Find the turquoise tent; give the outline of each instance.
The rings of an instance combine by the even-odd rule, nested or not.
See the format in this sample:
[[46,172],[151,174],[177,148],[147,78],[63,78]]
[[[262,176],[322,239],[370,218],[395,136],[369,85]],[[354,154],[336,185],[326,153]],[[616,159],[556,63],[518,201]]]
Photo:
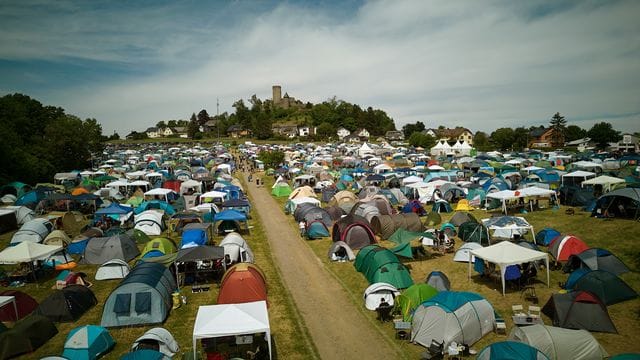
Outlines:
[[477,360],[501,360],[505,359],[514,360],[549,360],[549,358],[541,351],[525,343],[512,341],[501,341],[489,345],[482,349],[476,357]]
[[70,360],[94,360],[98,358],[111,350],[115,344],[114,340],[106,329],[100,326],[94,325],[85,325],[71,330],[69,333],[65,342],[64,351],[62,356]]

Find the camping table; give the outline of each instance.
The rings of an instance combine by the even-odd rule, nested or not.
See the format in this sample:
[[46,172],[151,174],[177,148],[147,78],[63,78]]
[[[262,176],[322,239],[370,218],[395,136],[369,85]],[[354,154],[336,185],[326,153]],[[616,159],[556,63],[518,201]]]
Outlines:
[[523,326],[535,324],[540,324],[544,325],[544,323],[541,317],[537,316],[529,316],[525,314],[526,315],[514,315],[512,316],[514,324],[517,326]]
[[19,318],[16,302],[15,300],[15,296],[0,296],[0,308],[4,307],[7,304],[11,302],[13,303],[13,305],[16,317],[16,322]]

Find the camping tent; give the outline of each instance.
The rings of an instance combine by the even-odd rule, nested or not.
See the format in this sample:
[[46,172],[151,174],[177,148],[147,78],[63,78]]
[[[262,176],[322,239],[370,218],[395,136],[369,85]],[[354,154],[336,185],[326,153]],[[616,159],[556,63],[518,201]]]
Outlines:
[[109,237],[98,237],[92,238],[87,242],[81,262],[87,264],[102,264],[111,259],[120,259],[126,262],[130,261],[140,254],[140,253],[136,244],[130,237],[125,234],[122,234]]
[[[15,308],[9,303],[5,304],[0,310],[0,321],[16,321],[23,318],[34,311],[38,306],[37,301],[29,295],[23,292],[15,290],[7,290],[0,292],[0,296],[14,296]],[[18,316],[16,319],[16,310]]]
[[95,277],[96,280],[100,280],[121,279],[127,276],[130,271],[130,267],[124,260],[120,259],[112,259],[104,263],[97,269]]
[[620,189],[614,190],[601,196],[601,197],[597,199],[593,214],[596,215],[599,209],[602,214],[606,213],[617,217],[638,219],[640,216],[640,189],[631,187],[627,187]]
[[476,257],[498,265],[500,268],[502,283],[502,288],[503,296],[505,293],[505,273],[508,266],[530,262],[534,262],[541,259],[545,260],[547,275],[547,286],[549,286],[549,267],[548,256],[546,253],[522,247],[507,241],[505,241],[483,248],[469,251],[469,256],[468,277],[470,280],[473,264],[471,260],[472,255]]
[[481,296],[476,293],[444,291],[437,294],[417,307],[413,315],[411,337],[411,341],[429,348],[432,341],[443,342],[445,350],[452,341],[461,344],[472,345],[486,334],[493,331],[495,326],[495,313],[491,304]]
[[288,197],[292,192],[292,190],[288,183],[284,182],[276,182],[272,188],[271,194],[274,196],[279,197]]
[[49,220],[41,218],[36,218],[26,223],[17,231],[13,235],[10,242],[12,246],[22,242],[33,242],[38,243],[44,240],[48,234],[53,230],[53,224]]
[[570,255],[576,255],[580,253],[589,248],[582,240],[573,235],[567,235],[563,237],[559,236],[552,240],[548,247],[548,252],[559,262],[563,262],[569,260]]
[[617,333],[615,326],[610,318],[605,304],[595,295],[586,291],[572,291],[567,293],[552,294],[548,301],[542,308],[543,313],[553,320],[553,325],[565,328],[578,329],[582,329],[590,331]]
[[490,344],[481,350],[476,357],[477,360],[499,360],[503,359],[516,360],[550,360],[546,354],[539,350],[537,348],[522,342],[510,341],[500,341]]
[[365,302],[365,307],[369,310],[376,310],[380,304],[383,299],[390,305],[393,306],[394,304],[394,298],[400,294],[400,293],[393,285],[385,283],[374,283],[366,288],[363,294],[363,298]]
[[141,253],[141,257],[150,257],[166,255],[176,252],[176,248],[174,243],[170,239],[162,237],[157,237],[148,242],[143,249]]
[[[196,340],[201,339],[231,336],[248,335],[259,333],[265,333],[268,346],[270,360],[272,356],[271,347],[271,334],[266,301],[257,301],[248,303],[199,306],[195,322],[193,333],[193,349],[196,349]],[[196,360],[197,351],[192,351]]]
[[217,300],[217,304],[234,304],[251,302],[264,300],[267,301],[267,290],[266,279],[261,269],[256,265],[248,263],[238,263],[227,269],[221,281]]
[[369,282],[371,284],[378,282],[382,282],[390,284],[394,286],[398,289],[405,289],[412,285],[413,281],[407,268],[401,263],[393,252],[386,248],[375,245],[370,245],[363,248],[358,252],[354,265],[357,271],[361,272]]
[[62,356],[70,360],[95,360],[108,352],[115,346],[115,342],[109,333],[105,328],[95,325],[86,325],[72,329],[69,333],[65,342]]
[[69,285],[60,290],[55,290],[41,302],[35,313],[45,316],[56,322],[73,322],[80,318],[84,313],[97,304],[97,300],[94,294],[87,286],[75,285]]
[[229,255],[232,262],[245,262],[254,263],[254,258],[253,253],[245,239],[237,232],[231,232],[224,237],[219,246],[224,247],[224,256]]
[[591,334],[585,330],[575,330],[543,325],[539,324],[534,325],[514,327],[508,337],[511,340],[522,342],[534,347],[543,352],[551,360],[561,360],[565,359],[582,360],[591,360],[607,358],[608,354]]
[[[345,242],[341,241],[337,241],[332,243],[328,252],[328,258],[335,261],[339,260],[343,260],[354,261],[356,257],[352,249]],[[343,251],[344,253],[343,259],[341,259],[338,253]],[[339,249],[344,249],[342,251]]]
[[52,321],[46,317],[33,314],[22,319],[15,324],[13,328],[0,333],[0,359],[7,359],[34,351],[43,345],[59,332]]
[[579,290],[587,291],[595,295],[606,305],[612,305],[624,301],[636,298],[638,295],[626,282],[614,274],[603,270],[595,270],[586,273],[575,282],[574,289]]
[[439,291],[449,291],[451,286],[448,278],[444,272],[438,271],[431,271],[424,282]]
[[157,327],[148,330],[141,336],[134,341],[131,350],[134,351],[140,351],[143,349],[148,349],[153,348],[168,358],[172,358],[179,350],[179,346],[171,333],[167,330],[161,327]]
[[151,210],[146,210],[134,216],[134,228],[142,231],[146,234],[152,236],[159,236],[164,229],[163,217],[163,213],[161,211]]
[[576,255],[571,255],[568,263],[572,269],[581,268],[586,268],[592,270],[603,270],[618,275],[625,273],[630,271],[628,267],[616,256],[607,250],[600,248],[590,248]]
[[449,221],[452,224],[457,227],[458,227],[464,223],[470,221],[478,222],[474,216],[470,213],[465,211],[456,211]]
[[463,241],[468,242],[475,242],[480,244],[485,245],[489,244],[489,236],[487,228],[485,226],[474,221],[467,221],[459,226],[458,231],[458,235]]
[[173,304],[171,295],[177,288],[175,280],[169,269],[158,263],[143,262],[133,268],[127,276],[111,293],[105,302],[100,326],[109,327],[161,323],[166,319]]
[[483,247],[480,243],[470,242],[468,243],[463,243],[460,247],[456,252],[453,258],[453,261],[460,262],[475,262],[475,258],[472,254],[470,257],[470,252],[473,250],[479,249]]
[[339,241],[343,241],[349,245],[354,251],[376,242],[374,233],[364,219],[360,220],[356,217],[352,216],[347,216],[335,222],[332,229],[332,238],[334,242]]
[[536,244],[546,246],[548,246],[551,241],[556,237],[560,236],[561,234],[557,230],[550,228],[543,228],[545,229],[541,230],[536,234],[535,239]]
[[397,306],[400,310],[405,322],[410,322],[414,311],[419,305],[435,296],[438,292],[438,290],[427,284],[420,283],[412,285],[396,297]]

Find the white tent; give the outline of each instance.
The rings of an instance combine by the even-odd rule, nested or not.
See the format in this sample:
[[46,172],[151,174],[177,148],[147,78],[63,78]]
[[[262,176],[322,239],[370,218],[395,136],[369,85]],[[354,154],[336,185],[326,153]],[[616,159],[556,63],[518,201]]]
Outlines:
[[[271,344],[271,338],[269,320],[266,301],[259,301],[246,303],[200,306],[195,321],[193,333],[193,349],[196,350],[196,341],[199,339],[233,336],[250,335],[258,333],[265,333],[266,339],[268,344],[269,358],[272,359]],[[193,351],[195,360],[197,351]]]
[[32,262],[36,260],[42,260],[55,253],[63,249],[62,245],[45,245],[37,243],[25,241],[26,242],[21,242],[15,246],[5,248],[0,254],[0,264],[13,264],[25,262]]
[[424,179],[421,177],[415,175],[411,175],[402,179],[402,184],[405,185],[423,182]]
[[358,155],[361,157],[365,155],[366,154],[372,154],[373,152],[373,151],[369,145],[365,142],[358,150]]
[[[529,197],[532,198],[539,197],[556,198],[556,192],[552,190],[544,189],[537,187],[533,186],[517,190],[505,190],[496,192],[488,193],[486,196],[488,203],[488,199],[497,199],[501,201],[503,210],[506,215],[507,212],[507,202],[510,200],[516,200],[516,199]],[[533,210],[533,203],[530,203],[531,210]]]
[[445,141],[447,140],[439,140],[435,146],[431,148],[430,152],[432,156],[445,155],[451,151],[451,146]]
[[376,310],[380,304],[382,298],[390,305],[394,306],[394,300],[396,296],[400,295],[400,291],[394,286],[390,284],[386,283],[378,282],[379,283],[374,283],[365,289],[363,296],[365,303],[365,307],[369,310]]
[[545,266],[547,274],[547,286],[549,286],[549,261],[547,253],[542,252],[523,247],[507,241],[503,241],[494,245],[470,251],[469,255],[468,278],[471,278],[473,264],[471,260],[472,256],[482,259],[495,264],[500,267],[503,297],[505,294],[505,280],[504,278],[507,266],[532,262],[543,259],[545,260]]
[[168,195],[172,193],[176,194],[175,193],[174,191],[170,189],[160,188],[155,188],[144,193],[144,196],[158,196],[162,197],[164,201],[169,202]]
[[623,183],[626,181],[620,178],[604,175],[602,175],[582,182],[581,185],[583,187],[586,185],[601,185],[605,193],[611,191],[611,186],[618,183]]
[[202,183],[199,181],[194,180],[190,179],[190,180],[185,181],[180,184],[180,194],[184,194],[188,192],[189,188],[194,190],[194,192],[201,193],[202,191]]
[[565,184],[565,179],[567,179],[567,182],[575,183],[579,183],[588,179],[595,177],[596,173],[586,171],[578,170],[579,171],[575,171],[562,175],[561,180],[561,184]]

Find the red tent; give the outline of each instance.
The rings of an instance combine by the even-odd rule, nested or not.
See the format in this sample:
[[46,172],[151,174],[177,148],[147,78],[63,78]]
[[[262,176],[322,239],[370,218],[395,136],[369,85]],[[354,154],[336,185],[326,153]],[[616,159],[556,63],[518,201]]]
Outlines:
[[262,271],[256,265],[248,263],[238,263],[228,269],[222,279],[218,296],[217,304],[231,304],[252,302],[262,300],[267,301],[267,289],[265,277]]
[[11,302],[4,305],[0,310],[0,321],[11,321],[13,322],[23,318],[34,311],[38,306],[37,301],[29,295],[23,292],[15,290],[7,290],[0,293],[0,296],[14,296],[18,314],[18,319],[16,319],[16,313],[12,303]]
[[565,236],[558,236],[552,240],[548,247],[548,251],[557,261],[562,262],[567,261],[571,255],[576,255],[590,248],[582,240],[573,235],[567,235]]

